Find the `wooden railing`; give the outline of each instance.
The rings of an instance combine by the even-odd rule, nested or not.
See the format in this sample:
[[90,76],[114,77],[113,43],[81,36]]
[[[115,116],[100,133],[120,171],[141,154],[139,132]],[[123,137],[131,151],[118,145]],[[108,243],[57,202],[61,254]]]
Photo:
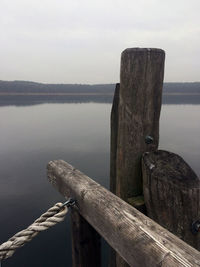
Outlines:
[[[58,191],[66,198],[71,197],[76,200],[76,206],[72,208],[74,212],[78,212],[110,245],[130,266],[139,267],[164,266],[176,266],[185,267],[200,266],[200,253],[196,250],[188,245],[168,231],[112,193],[64,161],[63,160],[51,161],[48,165],[48,176],[49,180]],[[99,258],[100,248],[93,255],[91,250],[92,244],[96,237],[93,235],[88,236],[87,235],[86,246],[79,247],[79,255],[86,253],[85,257],[88,262],[85,266],[92,266],[90,257],[93,257],[93,266],[100,266]],[[81,264],[78,266],[84,266]]]

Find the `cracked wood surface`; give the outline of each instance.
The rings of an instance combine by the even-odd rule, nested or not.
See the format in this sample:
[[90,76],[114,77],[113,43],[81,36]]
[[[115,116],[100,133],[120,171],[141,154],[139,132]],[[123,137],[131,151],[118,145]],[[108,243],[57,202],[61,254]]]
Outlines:
[[200,219],[200,179],[191,168],[179,155],[167,151],[159,150],[157,151],[143,154],[142,166],[143,170],[143,187],[145,203],[147,208],[147,215],[155,221],[179,237],[192,246],[199,250],[200,250],[200,233],[194,234],[192,233],[191,228],[193,222]]
[[[145,213],[145,208],[144,201],[139,203],[135,200],[142,199],[142,177],[141,160],[142,154],[146,151],[153,151],[158,148],[159,130],[159,121],[161,105],[165,55],[164,50],[152,48],[130,48],[123,51],[121,57],[120,84],[116,85],[111,114],[111,140],[110,173],[110,190],[115,194],[130,204],[136,207],[140,210]],[[111,257],[110,267],[129,267],[118,255],[112,252]],[[145,137],[150,135],[153,139],[153,143],[145,144]]]
[[[159,121],[161,105],[164,68],[165,53],[163,50],[154,48],[130,48],[123,51],[121,57],[120,83],[119,94],[119,101],[117,113],[118,119],[117,125],[117,129],[116,168],[116,195],[128,202],[128,199],[142,194],[142,180],[141,159],[143,152],[157,150],[159,138]],[[150,135],[153,139],[153,143],[146,144],[145,137]]]

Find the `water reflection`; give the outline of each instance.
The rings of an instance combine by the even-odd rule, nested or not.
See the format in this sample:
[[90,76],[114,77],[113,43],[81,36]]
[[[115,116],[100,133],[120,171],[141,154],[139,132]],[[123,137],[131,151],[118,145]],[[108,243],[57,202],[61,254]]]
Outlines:
[[[1,243],[17,231],[27,226],[44,211],[56,202],[64,199],[51,187],[46,178],[46,165],[49,160],[62,158],[75,166],[104,185],[108,186],[109,150],[109,122],[110,104],[64,104],[44,105],[24,107],[4,107],[0,108],[0,123],[1,127],[0,144],[1,149],[0,152],[0,205],[1,215],[0,222],[2,231],[0,238]],[[65,222],[48,231],[48,233],[43,233],[30,243],[24,247],[11,258],[4,263],[4,266],[71,266],[70,239],[69,223]]]
[[200,176],[200,142],[199,138],[200,134],[200,116],[199,118],[200,110],[200,105],[163,105],[162,107],[160,125],[160,148],[168,150],[176,153],[181,155],[190,165],[195,171]]
[[[64,95],[60,94],[54,95],[47,94],[41,95],[31,95],[27,94],[21,95],[1,95],[0,100],[0,106],[5,106],[9,105],[22,106],[36,105],[44,103],[89,103],[93,102],[98,103],[112,103],[113,99],[113,92],[104,93],[104,94],[68,94]],[[189,93],[182,94],[178,93],[169,93],[163,92],[162,103],[165,104],[191,104],[200,105],[200,94],[198,93],[189,94]]]

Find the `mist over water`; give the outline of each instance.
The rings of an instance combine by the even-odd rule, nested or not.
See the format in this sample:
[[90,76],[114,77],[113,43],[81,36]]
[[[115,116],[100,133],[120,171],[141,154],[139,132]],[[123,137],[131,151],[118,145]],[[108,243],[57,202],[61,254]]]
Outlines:
[[[107,188],[109,184],[110,120],[111,103],[68,103],[56,104],[43,104],[32,106],[0,106],[0,123],[1,127],[0,142],[0,207],[1,213],[0,222],[1,228],[0,243],[5,241],[16,232],[25,228],[56,202],[64,201],[63,197],[51,186],[46,177],[46,165],[51,160],[62,159],[68,162]],[[161,114],[160,127],[160,148],[177,153],[186,160],[199,176],[200,173],[200,144],[199,140],[200,132],[200,105],[163,105]],[[64,222],[41,234],[14,254],[12,258],[3,262],[3,267],[20,266],[18,267],[71,266],[71,247],[69,215]],[[103,260],[103,265],[107,267],[107,253],[104,245]]]

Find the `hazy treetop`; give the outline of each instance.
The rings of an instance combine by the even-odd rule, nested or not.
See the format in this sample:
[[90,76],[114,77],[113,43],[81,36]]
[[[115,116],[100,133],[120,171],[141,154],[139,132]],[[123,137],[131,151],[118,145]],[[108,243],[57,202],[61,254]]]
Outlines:
[[0,80],[27,80],[54,83],[114,83],[119,81],[120,55],[123,50],[128,47],[157,47],[166,50],[165,81],[200,81],[200,55],[199,51],[200,43],[200,18],[199,14],[200,6],[200,0],[170,0],[166,1],[156,0],[58,0],[1,0],[0,7],[0,18],[1,44],[0,55],[1,61],[0,70]]

